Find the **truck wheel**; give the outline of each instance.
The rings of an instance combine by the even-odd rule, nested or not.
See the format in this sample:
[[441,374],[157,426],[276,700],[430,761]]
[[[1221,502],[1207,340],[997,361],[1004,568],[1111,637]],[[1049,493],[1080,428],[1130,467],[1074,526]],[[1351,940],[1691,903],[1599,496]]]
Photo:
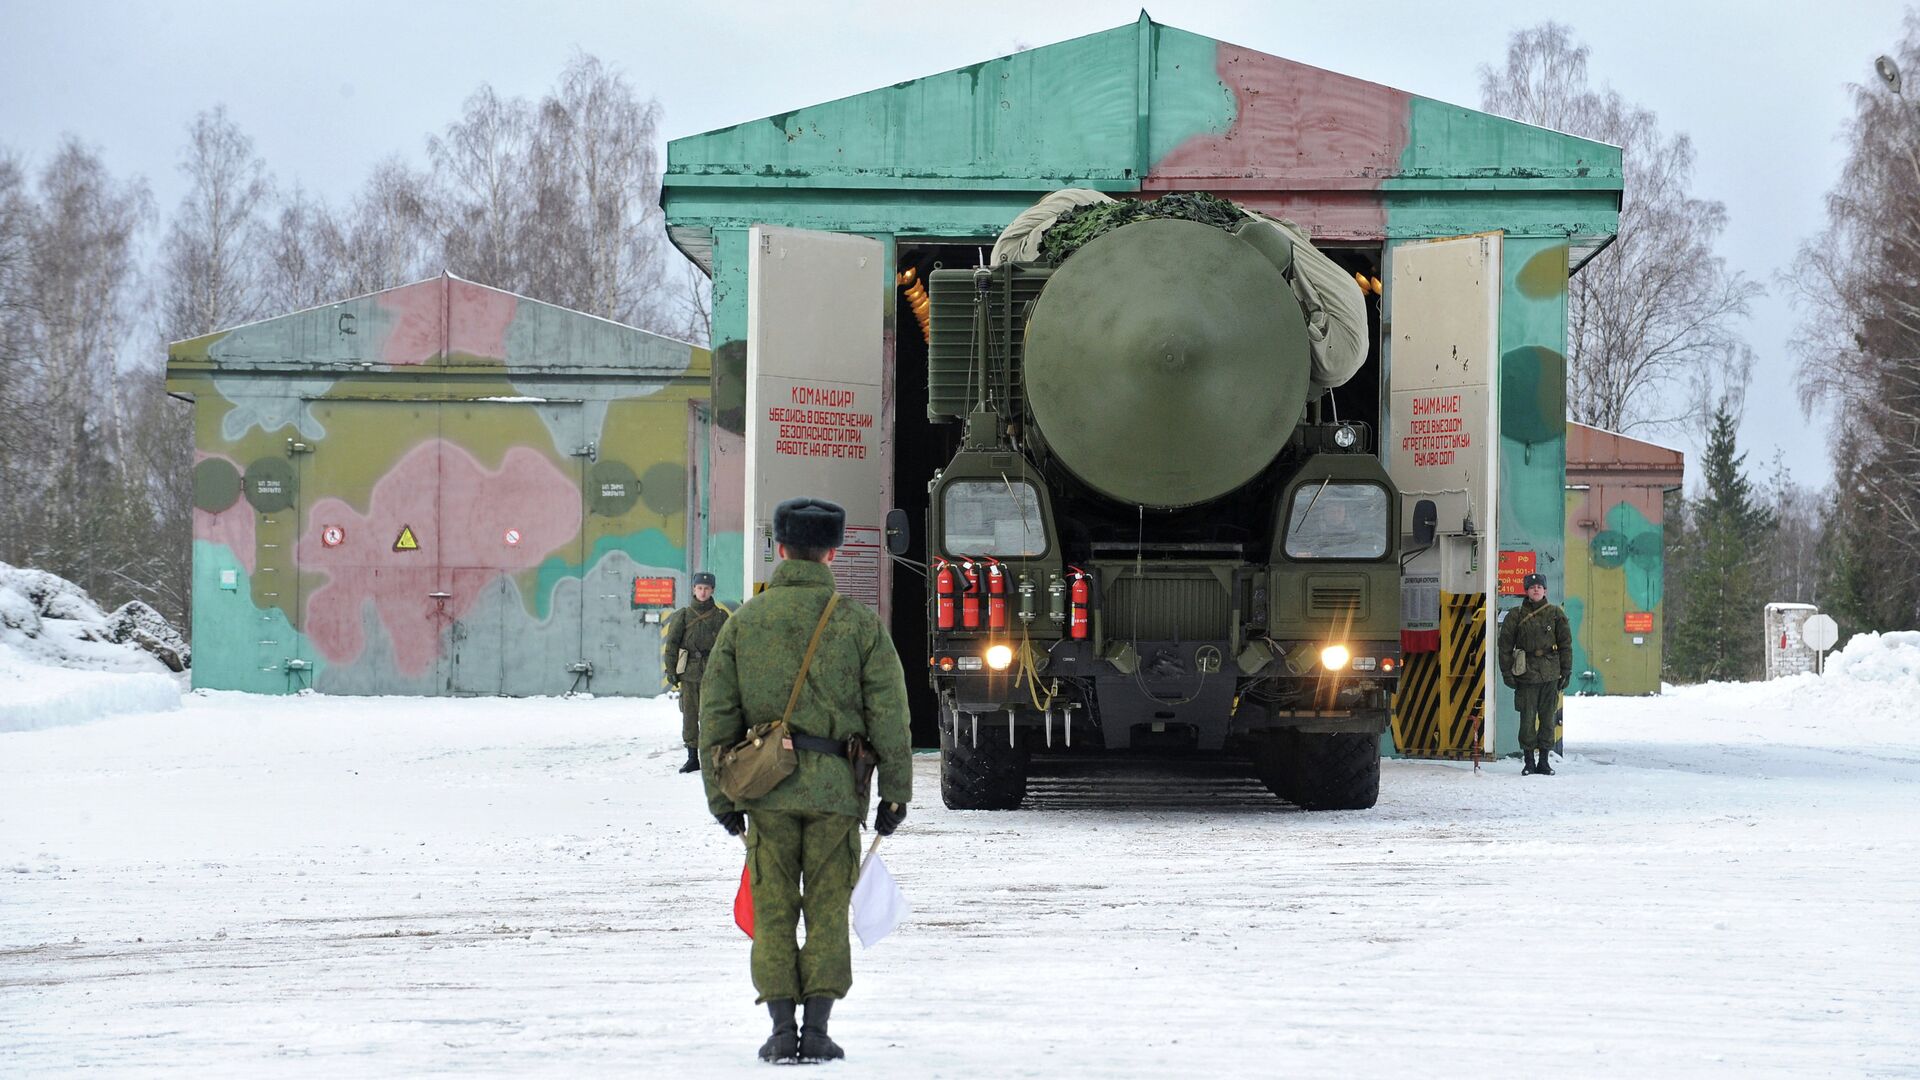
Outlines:
[[1257,777],[1268,790],[1277,797],[1288,802],[1297,802],[1297,766],[1301,752],[1299,747],[1300,737],[1296,732],[1272,732],[1259,738],[1254,744],[1251,756]]
[[1283,796],[1308,811],[1369,809],[1377,804],[1381,765],[1379,736],[1365,733],[1296,734],[1291,772],[1293,782],[1290,794]]
[[[978,745],[973,745],[969,732],[961,733],[953,714],[943,709],[941,729],[941,791],[944,804],[949,809],[980,810],[1009,810],[1018,808],[1025,796],[1030,754],[1025,747],[1010,747],[983,732]],[[1002,727],[994,732],[1004,741],[1005,731]]]

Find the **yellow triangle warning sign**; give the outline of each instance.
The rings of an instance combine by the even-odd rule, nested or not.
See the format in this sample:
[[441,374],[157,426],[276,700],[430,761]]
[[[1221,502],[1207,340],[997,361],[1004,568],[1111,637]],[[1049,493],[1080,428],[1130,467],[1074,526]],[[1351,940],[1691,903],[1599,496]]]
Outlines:
[[400,552],[418,550],[420,546],[409,524],[404,525],[393,545],[393,551]]

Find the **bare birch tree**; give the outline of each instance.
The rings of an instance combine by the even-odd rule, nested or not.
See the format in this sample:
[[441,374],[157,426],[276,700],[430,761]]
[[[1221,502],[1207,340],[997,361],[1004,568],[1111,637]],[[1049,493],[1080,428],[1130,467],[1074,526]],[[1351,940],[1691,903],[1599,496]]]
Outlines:
[[307,309],[349,295],[342,258],[347,248],[332,210],[296,184],[273,213],[263,229],[260,265],[262,308],[269,315]]
[[658,327],[665,266],[659,256],[665,240],[658,200],[659,168],[657,142],[661,110],[656,100],[642,101],[623,77],[592,56],[577,53],[560,77],[559,86],[539,104],[531,171],[535,211],[528,241],[554,256],[532,285],[536,296],[579,310],[650,329]]
[[29,254],[27,235],[32,210],[21,165],[12,153],[0,147],[0,504],[4,504],[17,482],[10,479],[9,466],[24,448],[27,425],[25,391],[28,359],[24,345],[27,306],[24,292]]
[[115,462],[126,431],[113,406],[121,397],[122,355],[137,313],[137,238],[151,217],[151,200],[143,181],[113,178],[95,152],[69,137],[39,172],[32,192],[14,183],[17,248],[5,278],[6,334],[15,384],[8,389],[20,407],[7,417],[13,436],[5,461],[6,492],[0,500],[0,559],[52,569],[91,590],[116,588],[125,546],[112,518],[119,505]]
[[1762,289],[1727,266],[1715,249],[1728,218],[1723,204],[1691,194],[1694,150],[1686,135],[1665,135],[1652,112],[1627,101],[1614,90],[1590,85],[1587,50],[1566,26],[1550,22],[1512,34],[1503,68],[1481,67],[1482,108],[1500,115],[1622,147],[1626,184],[1617,238],[1568,282],[1568,418],[1614,432],[1682,425],[1710,414],[1718,390],[1731,382],[1726,373],[1744,357],[1737,326]]
[[430,216],[423,177],[397,158],[389,158],[375,167],[335,236],[342,249],[328,253],[342,266],[342,284],[349,296],[382,290],[425,277],[441,269],[429,266]]
[[1834,568],[1842,626],[1851,629],[1906,629],[1920,622],[1920,88],[1910,80],[1920,74],[1920,14],[1909,11],[1898,47],[1879,60],[1872,78],[1851,87],[1855,111],[1845,134],[1851,150],[1840,180],[1827,197],[1827,230],[1801,246],[1795,270],[1785,277],[1806,317],[1794,344],[1800,361],[1798,383],[1804,408],[1829,408],[1837,420]]
[[464,104],[462,117],[427,142],[433,169],[433,212],[444,266],[473,280],[517,292],[527,292],[530,283],[529,262],[551,256],[525,246],[528,219],[536,210],[527,177],[532,127],[531,108],[523,99],[502,99],[490,85],[483,84]]
[[252,320],[261,314],[261,215],[273,192],[264,161],[255,154],[252,140],[240,130],[221,105],[198,114],[190,124],[179,167],[191,183],[170,224],[163,244],[159,286],[161,327],[166,340],[180,340]]

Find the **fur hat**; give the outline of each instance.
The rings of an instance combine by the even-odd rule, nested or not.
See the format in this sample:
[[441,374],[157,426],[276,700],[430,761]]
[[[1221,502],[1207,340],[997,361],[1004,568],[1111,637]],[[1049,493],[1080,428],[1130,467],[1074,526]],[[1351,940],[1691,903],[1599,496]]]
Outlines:
[[842,507],[828,501],[806,497],[784,500],[775,507],[773,519],[774,541],[787,547],[817,550],[838,548],[843,543],[845,513]]
[[709,572],[699,572],[692,575],[691,583],[693,587],[705,586],[714,587],[717,583],[715,575]]
[[1525,576],[1523,580],[1523,588],[1529,589],[1537,585],[1544,589],[1548,586],[1545,576],[1539,573],[1532,573]]

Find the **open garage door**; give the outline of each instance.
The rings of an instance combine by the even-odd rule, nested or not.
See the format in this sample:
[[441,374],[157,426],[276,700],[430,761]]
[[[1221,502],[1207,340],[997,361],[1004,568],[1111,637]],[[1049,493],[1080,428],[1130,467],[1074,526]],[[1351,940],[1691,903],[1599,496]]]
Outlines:
[[783,499],[804,495],[832,500],[847,509],[846,543],[833,567],[839,590],[885,615],[890,574],[881,541],[891,479],[891,404],[884,395],[885,306],[893,297],[885,244],[859,236],[754,225],[749,235],[747,364],[746,483],[747,536],[743,585],[749,597],[764,585],[778,561],[772,536],[772,510]]
[[1433,500],[1438,514],[1435,545],[1411,559],[1403,571],[1403,648],[1407,656],[1392,710],[1396,749],[1410,756],[1458,757],[1493,751],[1495,710],[1489,660],[1492,655],[1492,565],[1497,556],[1497,411],[1502,235],[1490,233],[1395,245],[1390,253],[1388,355],[1391,424],[1383,448],[1389,472],[1403,496],[1402,520],[1411,522],[1413,508],[1420,500]]

